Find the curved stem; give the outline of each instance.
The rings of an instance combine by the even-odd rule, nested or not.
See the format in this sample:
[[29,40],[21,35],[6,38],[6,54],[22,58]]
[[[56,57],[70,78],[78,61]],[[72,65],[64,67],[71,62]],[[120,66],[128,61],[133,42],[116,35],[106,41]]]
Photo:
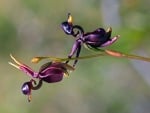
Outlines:
[[[74,25],[73,28],[73,36],[76,37],[77,37],[78,33],[79,34],[83,35],[84,34],[84,30],[81,26],[77,25]],[[74,31],[75,29],[78,30],[76,34]]]
[[31,81],[32,86],[31,89],[34,90],[38,90],[40,87],[41,89],[41,87],[43,83],[44,82],[40,79],[37,85],[36,86],[36,82],[33,80],[32,79],[33,83],[34,81],[35,87],[32,83]]

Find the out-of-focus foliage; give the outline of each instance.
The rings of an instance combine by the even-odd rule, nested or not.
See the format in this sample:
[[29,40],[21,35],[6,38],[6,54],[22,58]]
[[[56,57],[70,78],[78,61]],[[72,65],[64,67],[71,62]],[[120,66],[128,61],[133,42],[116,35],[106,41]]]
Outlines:
[[[107,28],[107,27],[112,26],[113,31],[112,36],[121,35],[120,39],[108,48],[128,53],[133,53],[145,56],[150,56],[150,12],[149,8],[150,0],[81,0],[62,0],[58,1],[54,0],[0,0],[0,69],[1,75],[0,84],[1,88],[0,95],[0,112],[3,113],[68,113],[114,113],[150,113],[150,64],[139,61],[132,61],[123,59],[119,59],[107,57],[103,57],[80,61],[79,62],[75,71],[71,73],[69,77],[64,79],[62,82],[54,84],[44,84],[42,88],[38,91],[33,92],[33,99],[31,103],[28,103],[25,96],[21,94],[20,90],[22,83],[30,79],[22,73],[10,66],[6,63],[10,60],[9,56],[10,52],[37,71],[42,63],[36,65],[30,63],[30,59],[34,56],[44,55],[49,55],[61,57],[66,57],[70,51],[74,40],[73,38],[64,34],[60,27],[60,23],[65,20],[68,12],[72,14],[74,23],[81,25],[87,31],[91,31],[99,27]],[[93,52],[83,49],[82,47],[81,55],[86,55]]]
[[[0,54],[3,56],[4,55],[8,55],[8,51],[18,50],[17,48],[18,42],[16,38],[17,38],[15,26],[14,27],[13,23],[10,22],[10,20],[2,15],[0,15],[0,31],[3,31],[1,32],[0,33],[0,52],[1,50]],[[11,37],[13,38],[10,38]]]

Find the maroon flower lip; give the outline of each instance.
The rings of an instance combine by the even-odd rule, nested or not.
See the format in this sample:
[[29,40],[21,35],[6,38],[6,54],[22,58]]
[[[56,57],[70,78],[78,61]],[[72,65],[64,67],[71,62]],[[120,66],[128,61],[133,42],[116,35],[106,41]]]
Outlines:
[[[69,71],[73,71],[74,69],[73,67],[65,63],[60,62],[56,62],[54,61],[43,64],[40,68],[38,72],[33,71],[30,67],[25,64],[21,63],[20,61],[16,60],[16,58],[11,55],[10,56],[12,59],[16,64],[15,64],[11,62],[9,62],[9,64],[22,71],[32,78],[29,82],[25,82],[22,86],[22,90],[23,94],[28,95],[28,99],[30,102],[31,98],[31,90],[35,90],[39,89],[42,85],[42,83],[43,81],[47,83],[51,83],[60,82],[63,78],[63,76],[69,76]],[[37,79],[39,79],[39,83],[37,85],[35,80],[33,80],[34,78]],[[34,86],[35,84],[37,86]],[[33,84],[34,82],[34,85]]]

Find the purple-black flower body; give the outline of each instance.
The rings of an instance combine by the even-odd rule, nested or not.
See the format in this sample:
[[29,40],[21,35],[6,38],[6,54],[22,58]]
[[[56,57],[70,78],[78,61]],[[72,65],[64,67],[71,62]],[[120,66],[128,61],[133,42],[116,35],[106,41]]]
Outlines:
[[66,64],[64,63],[56,63],[58,62],[55,63],[49,62],[47,63],[42,66],[41,67],[38,74],[38,78],[41,79],[46,82],[51,83],[58,82],[62,80],[63,78],[64,73],[68,73],[66,68],[65,67]]
[[93,32],[89,32],[83,35],[83,41],[87,43],[85,44],[91,45],[89,46],[100,47],[100,45],[101,45],[108,41],[109,39],[110,41],[110,37],[106,36],[106,32],[103,28],[99,28],[94,31]]

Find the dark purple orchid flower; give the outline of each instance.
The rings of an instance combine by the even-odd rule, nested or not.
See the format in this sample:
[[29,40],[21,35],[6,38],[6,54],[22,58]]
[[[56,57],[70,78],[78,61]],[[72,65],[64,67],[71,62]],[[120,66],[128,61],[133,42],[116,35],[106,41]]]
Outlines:
[[[71,15],[69,12],[67,21],[62,22],[61,27],[63,30],[67,35],[71,35],[76,38],[76,39],[75,43],[74,43],[70,53],[68,56],[68,58],[71,58],[76,52],[76,56],[78,59],[80,52],[82,43],[86,48],[94,50],[101,51],[101,49],[99,48],[103,47],[108,46],[114,43],[119,37],[119,35],[115,36],[116,37],[111,38],[112,29],[111,27],[106,30],[102,28],[99,28],[91,32],[84,33],[84,29],[81,26],[77,25],[73,25],[73,20]],[[76,65],[77,62],[77,58],[74,62],[73,67]],[[70,61],[68,60],[66,63],[67,63]]]
[[[33,71],[30,67],[22,63],[17,60],[11,55],[10,55],[12,59],[13,59],[16,64],[14,64],[10,62],[8,63],[11,65],[24,72],[29,76],[32,78],[29,82],[25,82],[22,87],[22,90],[23,94],[28,95],[28,99],[30,102],[31,98],[31,90],[35,90],[39,89],[42,85],[42,83],[43,81],[48,83],[52,83],[59,82],[62,80],[64,75],[67,76],[69,76],[69,72],[67,71],[73,71],[74,69],[73,67],[65,63],[52,61],[53,62],[44,63],[46,64],[42,65],[38,72]],[[36,85],[36,81],[32,79],[35,79],[33,78],[39,79],[39,83]],[[36,86],[34,86],[35,84]],[[34,85],[33,84],[34,82]]]

